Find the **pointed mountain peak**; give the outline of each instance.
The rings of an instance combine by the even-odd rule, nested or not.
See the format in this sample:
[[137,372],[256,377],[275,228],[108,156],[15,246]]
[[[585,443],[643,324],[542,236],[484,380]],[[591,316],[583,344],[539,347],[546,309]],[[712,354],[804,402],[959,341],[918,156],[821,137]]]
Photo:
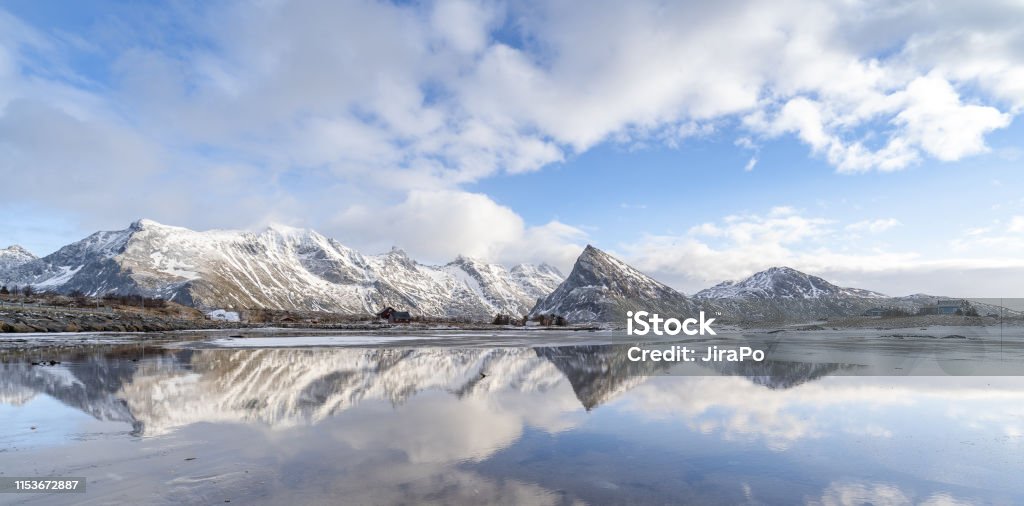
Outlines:
[[587,246],[577,259],[569,276],[582,276],[595,279],[606,278],[608,274],[619,273],[629,278],[661,284],[614,256],[591,245]]
[[155,224],[155,221],[143,218],[140,218],[129,225],[129,230],[136,231],[142,230]]
[[683,294],[641,272],[617,258],[589,244],[578,258],[570,274],[554,292],[538,303],[530,315],[559,315],[571,322],[589,321],[618,322],[631,310],[645,310],[668,315],[681,315],[691,313],[696,306]]
[[453,261],[448,263],[447,265],[461,269],[464,271],[472,273],[490,269],[491,265],[488,263],[459,253]]
[[574,268],[582,263],[593,263],[597,262],[599,263],[610,259],[614,259],[614,257],[600,249],[588,244],[577,258]]
[[458,254],[452,263],[460,265],[474,265],[484,263],[472,257],[460,254]]
[[414,268],[419,263],[411,258],[405,250],[396,246],[392,246],[392,249],[380,257],[387,261],[394,262],[405,266],[408,268]]
[[187,228],[164,224],[148,218],[141,218],[131,223],[128,230],[134,232],[145,230],[189,230]]
[[267,225],[265,230],[279,234],[283,236],[298,236],[316,234],[313,231],[302,228],[275,222],[272,222]]

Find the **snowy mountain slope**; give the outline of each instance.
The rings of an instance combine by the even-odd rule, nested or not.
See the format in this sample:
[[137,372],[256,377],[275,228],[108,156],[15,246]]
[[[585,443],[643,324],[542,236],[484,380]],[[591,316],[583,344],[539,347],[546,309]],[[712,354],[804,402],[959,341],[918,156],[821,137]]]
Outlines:
[[556,267],[543,263],[539,265],[523,264],[518,264],[511,269],[510,273],[522,290],[531,293],[539,293],[543,295],[548,294],[566,278]]
[[[653,279],[614,257],[592,246],[588,245],[578,258],[571,273],[549,296],[538,302],[531,312],[531,316],[542,315],[559,315],[571,322],[623,322],[628,310],[643,310],[669,317],[689,317],[695,315],[702,308],[700,304],[677,291]],[[709,309],[713,304],[705,304]]]
[[774,267],[759,272],[739,282],[727,281],[696,293],[694,297],[707,299],[728,298],[758,298],[763,299],[796,298],[853,297],[872,298],[887,298],[884,294],[863,289],[839,287],[822,278],[804,273],[788,267]]
[[366,256],[314,231],[275,226],[258,233],[219,230],[199,232],[140,219],[123,231],[99,232],[43,258],[34,259],[0,273],[0,282],[31,284],[42,289],[66,292],[77,290],[92,294],[117,293],[139,293],[202,307],[222,307],[321,310],[355,314],[373,313],[388,305],[426,316],[489,319],[496,313],[525,314],[537,299],[556,287],[561,277],[548,267],[519,266],[512,269],[461,258],[445,266],[420,265],[399,249],[382,255]]
[[0,249],[0,278],[3,278],[3,273],[36,259],[37,257],[27,250],[17,245],[13,245],[5,249]]
[[736,319],[743,321],[807,321],[833,317],[855,316],[870,308],[883,305],[892,299],[883,294],[863,289],[840,287],[820,278],[786,267],[773,267],[757,273],[739,282],[727,281],[697,293],[693,296],[700,300],[711,301],[722,306]]
[[[500,265],[483,263],[466,257],[460,256],[453,262],[443,267],[443,271],[460,281],[480,298],[487,303],[492,313],[503,313],[518,316],[526,313],[521,311],[513,312],[508,309],[520,307],[523,294],[535,294],[539,297],[547,295],[562,281],[563,277],[555,268],[546,265],[536,266],[522,264],[509,269]],[[535,303],[535,299],[527,303],[531,306]]]

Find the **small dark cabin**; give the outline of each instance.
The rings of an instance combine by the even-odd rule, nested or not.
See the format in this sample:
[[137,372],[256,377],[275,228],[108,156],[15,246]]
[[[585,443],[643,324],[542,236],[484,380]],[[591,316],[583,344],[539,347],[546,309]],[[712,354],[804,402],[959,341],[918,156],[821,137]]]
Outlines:
[[411,316],[409,312],[401,311],[392,311],[390,314],[388,319],[390,323],[407,323],[411,322]]

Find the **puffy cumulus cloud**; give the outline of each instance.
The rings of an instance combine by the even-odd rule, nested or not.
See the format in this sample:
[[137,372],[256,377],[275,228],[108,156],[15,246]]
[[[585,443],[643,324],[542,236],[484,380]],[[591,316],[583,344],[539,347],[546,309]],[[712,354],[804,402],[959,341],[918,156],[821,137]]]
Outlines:
[[412,190],[399,204],[376,207],[369,205],[352,206],[338,215],[329,227],[340,238],[358,238],[359,245],[370,250],[382,250],[397,241],[414,256],[435,262],[446,262],[460,254],[484,260],[510,263],[519,261],[550,262],[563,269],[571,265],[584,246],[579,243],[587,237],[583,230],[555,221],[539,226],[527,226],[519,215],[509,208],[496,203],[486,195],[452,190]]
[[[1019,4],[994,2],[937,8],[913,1],[894,6],[884,2],[809,3],[803,2],[594,2],[583,9],[571,4],[458,0],[418,3],[290,0],[271,2],[225,2],[110,12],[107,21],[72,34],[54,27],[33,26],[0,12],[0,117],[4,188],[18,200],[56,205],[94,225],[121,225],[111,206],[96,206],[96,196],[123,203],[121,211],[189,226],[245,227],[265,215],[308,224],[320,215],[358,216],[363,208],[395,217],[399,209],[413,210],[428,192],[462,192],[466,184],[499,174],[536,171],[604,142],[677,145],[679,139],[734,125],[748,147],[785,135],[795,136],[841,171],[899,170],[927,157],[954,161],[986,150],[985,135],[1007,125],[1024,107],[1022,33],[1014,22],[1024,10]],[[477,229],[476,239],[454,238],[470,253],[499,257],[504,234]],[[294,183],[312,174],[341,197],[312,196]],[[516,218],[491,206],[496,231],[519,229]],[[534,231],[537,237],[565,237],[566,229],[554,225]],[[395,218],[396,226],[423,225],[422,217]],[[82,198],[57,198],[76,191]],[[409,231],[425,241],[426,232]]]
[[985,151],[984,135],[993,130],[1009,126],[1011,116],[993,107],[961,103],[960,96],[948,81],[940,77],[930,75],[913,80],[906,88],[906,105],[895,117],[893,123],[901,128],[901,134],[907,143],[919,146],[922,150],[940,160],[949,161]]
[[[864,220],[843,225],[827,218],[806,216],[804,212],[787,207],[776,207],[763,214],[729,215],[717,221],[696,225],[682,235],[645,235],[638,241],[621,247],[624,257],[640,269],[660,280],[688,292],[694,292],[727,279],[737,280],[773,266],[787,266],[823,277],[840,285],[871,289],[894,295],[903,295],[920,292],[980,297],[1015,296],[1024,271],[1024,264],[1017,253],[1024,250],[1024,240],[1017,234],[995,233],[988,228],[978,229],[953,242],[951,249],[964,255],[940,260],[925,258],[919,252],[866,246],[848,250],[835,248],[835,244],[858,244],[858,234],[866,232],[879,233],[900,224],[892,219]],[[993,255],[991,251],[1002,251],[1003,255]]]
[[[818,153],[823,154],[840,172],[855,172],[873,170],[889,171],[902,169],[919,160],[923,153],[942,161],[952,161],[987,151],[983,136],[994,130],[1009,126],[1012,116],[994,107],[963,103],[959,94],[949,81],[934,73],[909,81],[904,89],[876,97],[877,104],[862,103],[842,105],[836,103],[799,96],[788,100],[774,112],[755,111],[744,119],[748,126],[769,136],[792,133]],[[870,121],[882,121],[891,131],[882,145],[873,149],[868,145],[869,133],[885,129],[876,127]],[[871,129],[856,139],[857,129]]]
[[[999,81],[1007,69],[1021,69],[1020,51],[1013,51],[1021,36],[1010,24],[993,24],[980,15],[947,20],[940,13],[919,19],[915,7],[893,8],[868,2],[824,6],[793,2],[712,6],[692,3],[656,4],[603,2],[583,11],[559,4],[533,8],[519,18],[537,43],[524,49],[498,45],[488,51],[475,76],[482,85],[470,88],[467,107],[493,117],[508,117],[526,123],[579,151],[624,132],[648,136],[652,131],[673,130],[690,123],[736,116],[754,133],[771,137],[792,132],[843,171],[903,169],[924,155],[948,161],[984,151],[983,135],[1009,123],[1008,104],[992,88],[989,93],[973,94],[974,80]],[[1004,57],[999,67],[967,74],[952,72],[984,57],[982,51],[964,52],[960,61],[920,65],[919,41],[938,34],[950,35],[950,46],[963,37],[963,45],[992,46]],[[990,15],[1019,15],[1019,6],[991,5],[979,9]]]
[[[1024,101],[1012,79],[1021,72],[1020,35],[1012,23],[995,23],[992,18],[1012,19],[1020,7],[1006,4],[975,6],[970,16],[958,16],[957,8],[929,9],[925,17],[911,4],[899,8],[863,3],[812,6],[801,2],[747,3],[713,6],[698,2],[662,3],[598,2],[583,10],[566,4],[529,4],[448,0],[412,5],[354,1],[322,2],[297,0],[256,4],[228,2],[177,15],[183,20],[172,27],[150,20],[145,28],[161,33],[172,28],[201,43],[182,48],[158,37],[139,35],[112,47],[115,95],[143,114],[139,125],[191,141],[231,146],[288,165],[337,164],[345,168],[347,159],[368,152],[372,164],[408,168],[440,161],[446,178],[472,180],[501,170],[530,171],[562,158],[567,147],[579,152],[605,140],[690,131],[707,122],[732,115],[744,118],[754,133],[773,135],[791,131],[842,169],[900,168],[924,153],[947,161],[984,150],[983,134],[1006,125],[1010,117],[996,107],[1018,108]],[[19,48],[29,43],[60,52],[60,40],[8,19],[18,28],[4,47],[17,64]],[[886,148],[873,150],[852,135],[873,120],[895,125]],[[954,58],[935,59],[938,48]],[[960,94],[978,89],[965,104]]]

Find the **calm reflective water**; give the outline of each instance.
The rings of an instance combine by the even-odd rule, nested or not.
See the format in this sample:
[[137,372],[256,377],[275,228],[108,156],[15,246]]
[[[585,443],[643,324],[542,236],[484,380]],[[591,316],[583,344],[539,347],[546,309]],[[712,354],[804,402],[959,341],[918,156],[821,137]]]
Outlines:
[[707,376],[663,376],[649,366],[628,362],[622,346],[239,349],[159,349],[123,346],[53,356],[62,364],[35,366],[24,360],[6,361],[0,370],[0,469],[5,476],[86,476],[87,495],[0,495],[0,503],[170,503],[521,504],[692,503],[725,504],[1024,504],[1024,377],[863,377],[835,375],[844,364],[777,362],[769,370],[708,369]]

